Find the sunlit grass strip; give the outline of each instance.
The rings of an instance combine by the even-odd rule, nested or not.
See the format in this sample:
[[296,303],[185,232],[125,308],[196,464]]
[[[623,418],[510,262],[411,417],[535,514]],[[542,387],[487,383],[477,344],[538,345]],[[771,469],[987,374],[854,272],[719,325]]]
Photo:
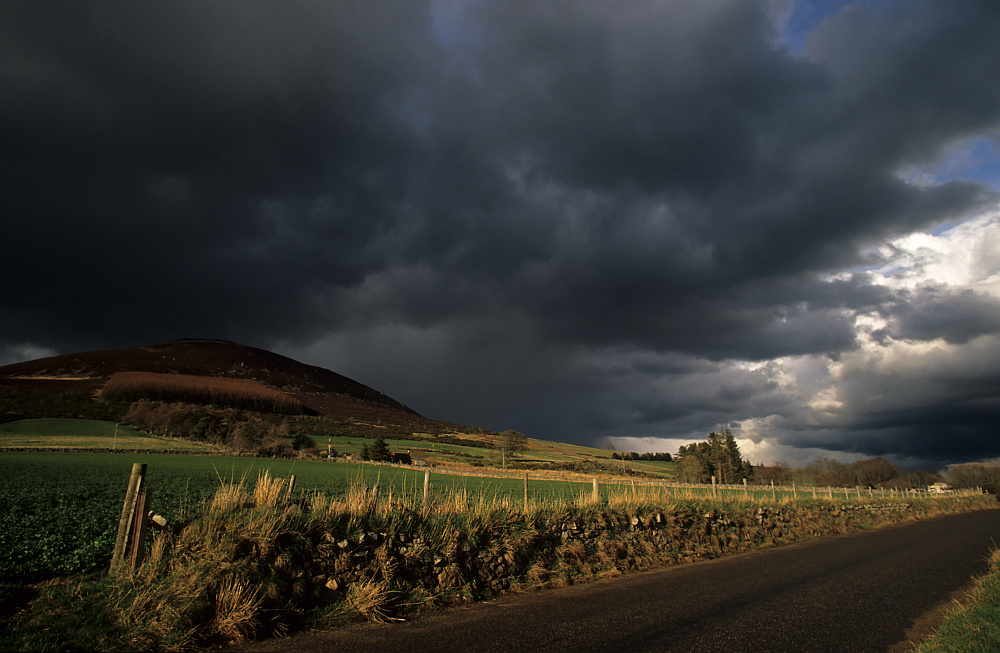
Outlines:
[[935,633],[927,640],[918,646],[915,653],[994,653],[1000,650],[1000,550],[995,550],[990,557],[990,572],[978,579],[968,593],[947,616]]
[[0,447],[15,449],[81,449],[207,451],[216,449],[210,445],[185,440],[157,438],[141,432],[130,426],[118,424],[112,421],[59,418],[43,418],[17,421],[0,425]]

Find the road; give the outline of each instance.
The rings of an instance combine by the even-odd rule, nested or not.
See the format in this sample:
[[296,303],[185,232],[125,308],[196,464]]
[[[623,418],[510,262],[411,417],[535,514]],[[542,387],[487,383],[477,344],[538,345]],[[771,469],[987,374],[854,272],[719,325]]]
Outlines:
[[630,575],[625,577],[517,596],[441,611],[405,623],[357,626],[334,631],[305,633],[281,640],[251,644],[237,650],[312,653],[339,651],[365,652],[430,651],[497,652],[528,651],[565,652],[601,651],[764,652],[880,652],[907,650],[921,623],[928,623],[973,576],[986,571],[986,556],[1000,538],[1000,510],[990,510],[906,524],[852,535],[820,539],[796,545]]

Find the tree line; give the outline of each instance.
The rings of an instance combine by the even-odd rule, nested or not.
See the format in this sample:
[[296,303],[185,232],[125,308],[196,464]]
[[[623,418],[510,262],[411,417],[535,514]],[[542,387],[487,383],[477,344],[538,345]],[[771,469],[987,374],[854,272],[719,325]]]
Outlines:
[[237,453],[248,452],[270,457],[291,457],[299,450],[316,450],[313,439],[301,433],[291,437],[289,424],[284,419],[266,418],[235,409],[180,403],[164,403],[155,401],[142,400],[131,403],[121,422],[156,435],[188,439],[223,446]]
[[669,453],[656,453],[648,452],[644,453],[628,452],[620,452],[615,451],[611,457],[615,460],[638,461],[646,461],[669,462],[673,461],[673,456]]
[[980,488],[993,495],[1000,493],[1000,463],[993,461],[992,462],[955,464],[948,467],[946,474],[947,479],[954,488]]
[[825,485],[837,487],[873,487],[924,488],[945,479],[939,473],[927,470],[908,470],[897,466],[882,457],[878,456],[857,461],[846,463],[823,457],[815,460],[804,468],[803,473],[814,485]]
[[677,455],[677,473],[679,481],[687,483],[709,483],[713,476],[720,484],[740,484],[744,479],[751,480],[754,475],[754,468],[750,461],[743,458],[735,438],[727,426],[719,433],[711,432],[705,441],[679,447]]
[[[677,462],[676,474],[679,481],[687,483],[709,483],[713,475],[720,484],[739,484],[745,481],[760,484],[792,484],[797,478],[801,483],[822,486],[845,487],[876,487],[921,488],[943,480],[942,475],[926,470],[911,471],[900,468],[881,456],[847,463],[828,458],[818,458],[802,469],[793,469],[785,462],[779,461],[769,465],[754,465],[742,456],[735,438],[727,426],[718,433],[712,432],[705,441],[681,446],[675,458]],[[955,487],[976,487],[1000,489],[1000,465],[967,464],[953,466],[949,471],[949,479]]]

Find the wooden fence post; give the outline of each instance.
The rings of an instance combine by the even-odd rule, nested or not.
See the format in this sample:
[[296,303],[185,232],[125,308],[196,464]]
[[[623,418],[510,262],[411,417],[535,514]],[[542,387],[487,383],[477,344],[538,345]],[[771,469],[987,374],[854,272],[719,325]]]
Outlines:
[[149,517],[151,498],[151,490],[147,487],[139,490],[136,500],[133,528],[133,536],[130,546],[129,558],[132,570],[137,569],[141,564],[145,555],[145,543],[149,528]]
[[137,493],[142,484],[146,472],[147,464],[135,463],[132,468],[126,495],[119,524],[111,565],[111,571],[115,571],[121,564],[127,543],[135,507]]
[[712,493],[713,499],[717,497],[716,480],[716,476],[713,475],[711,478],[712,488]]
[[772,496],[772,500],[776,502],[776,492],[773,478],[771,481]]
[[429,470],[425,470],[424,482],[423,487],[423,509],[426,514],[429,510],[430,500],[429,490],[430,484],[430,474]]
[[291,502],[295,486],[296,480],[296,475],[290,475],[286,502]]
[[743,479],[744,493],[745,498],[748,494],[748,482],[746,477],[744,477]]
[[598,482],[597,478],[593,478],[592,483],[592,498],[595,503],[599,503],[600,499],[599,494],[599,489]]
[[524,512],[527,513],[528,509],[528,473],[529,472],[525,471],[524,476]]

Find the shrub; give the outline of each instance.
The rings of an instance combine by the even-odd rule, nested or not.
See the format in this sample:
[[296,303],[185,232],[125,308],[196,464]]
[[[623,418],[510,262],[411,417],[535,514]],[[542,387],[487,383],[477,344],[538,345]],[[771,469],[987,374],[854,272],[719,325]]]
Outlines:
[[292,436],[292,441],[291,446],[295,451],[308,450],[316,450],[316,443],[310,436],[301,433],[297,433]]

